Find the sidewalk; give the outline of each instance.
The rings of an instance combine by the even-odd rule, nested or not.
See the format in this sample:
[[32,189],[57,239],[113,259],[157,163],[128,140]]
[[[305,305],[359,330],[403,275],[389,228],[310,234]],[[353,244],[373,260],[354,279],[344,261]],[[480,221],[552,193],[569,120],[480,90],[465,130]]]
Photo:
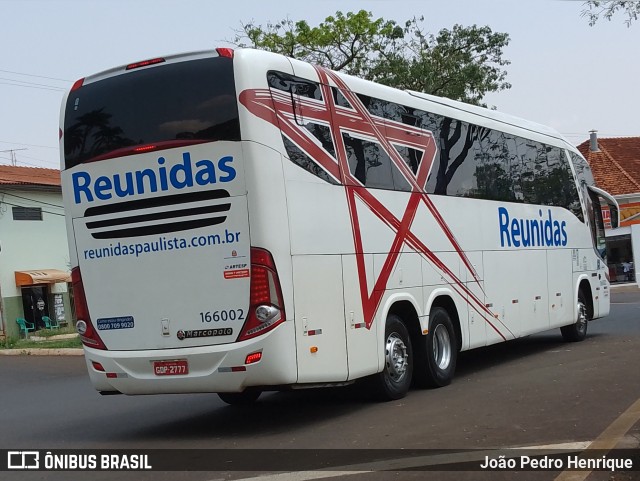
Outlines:
[[611,284],[611,290],[622,291],[634,291],[640,289],[640,288],[636,282],[630,282],[628,283],[621,283]]
[[43,356],[80,356],[84,354],[84,350],[80,348],[61,348],[57,349],[43,348],[26,348],[22,349],[0,349],[0,356],[34,355]]

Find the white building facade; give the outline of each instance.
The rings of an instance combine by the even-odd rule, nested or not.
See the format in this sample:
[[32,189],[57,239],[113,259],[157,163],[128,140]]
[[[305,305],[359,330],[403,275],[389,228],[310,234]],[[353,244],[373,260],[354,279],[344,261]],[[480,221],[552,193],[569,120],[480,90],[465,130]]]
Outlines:
[[21,334],[16,318],[22,318],[34,325],[36,330],[46,328],[42,318],[46,316],[64,324],[72,324],[72,309],[70,295],[69,257],[60,184],[60,174],[58,170],[9,166],[0,166],[0,336],[17,338]]

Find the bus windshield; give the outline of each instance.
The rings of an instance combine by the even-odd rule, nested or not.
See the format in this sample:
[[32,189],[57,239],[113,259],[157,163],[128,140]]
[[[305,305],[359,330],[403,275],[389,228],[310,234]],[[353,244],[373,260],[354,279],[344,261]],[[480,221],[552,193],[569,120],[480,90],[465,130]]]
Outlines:
[[160,143],[173,146],[220,140],[240,140],[240,133],[234,80],[232,59],[220,57],[202,59],[163,64],[161,68],[144,68],[117,75],[87,84],[71,92],[67,100],[64,125],[65,168],[90,161],[137,153],[137,147]]

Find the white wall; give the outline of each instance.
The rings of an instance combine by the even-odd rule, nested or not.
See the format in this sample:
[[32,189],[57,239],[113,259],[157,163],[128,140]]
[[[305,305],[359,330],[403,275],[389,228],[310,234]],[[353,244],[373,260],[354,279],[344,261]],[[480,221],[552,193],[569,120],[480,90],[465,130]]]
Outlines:
[[[0,286],[3,298],[20,296],[20,290],[15,283],[15,271],[45,269],[57,269],[69,272],[69,258],[64,213],[62,206],[62,196],[60,192],[40,192],[26,188],[22,190],[0,188]],[[13,221],[12,204],[27,207],[40,207],[43,212],[43,221]],[[60,283],[52,287],[52,292],[66,292],[66,284]]]

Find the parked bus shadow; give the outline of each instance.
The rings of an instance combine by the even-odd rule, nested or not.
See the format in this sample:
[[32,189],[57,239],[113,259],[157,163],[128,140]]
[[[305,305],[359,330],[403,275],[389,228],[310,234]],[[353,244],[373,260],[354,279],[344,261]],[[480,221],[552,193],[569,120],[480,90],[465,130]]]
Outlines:
[[216,437],[237,436],[235,437],[255,436],[257,429],[262,433],[277,434],[316,424],[320,424],[329,419],[333,421],[362,409],[365,398],[363,393],[350,387],[324,389],[310,389],[280,392],[264,392],[257,402],[250,406],[230,406],[225,404],[213,393],[210,398],[212,409],[206,413],[156,425],[139,433],[143,437],[165,437],[169,432],[172,437],[195,439],[210,438],[214,432]]
[[[558,330],[537,334],[522,338],[485,347],[463,352],[459,354],[456,372],[456,377],[468,375],[498,366],[504,366],[513,361],[519,361],[531,356],[546,352],[552,349],[566,349],[575,344],[564,341]],[[597,338],[604,334],[596,333],[590,333],[586,340]]]
[[[215,394],[207,395],[207,402],[211,402],[211,409],[203,412],[146,428],[137,433],[142,438],[163,438],[169,433],[173,438],[194,439],[210,439],[213,433],[218,437],[254,437],[257,430],[262,433],[276,434],[324,423],[328,420],[334,422],[342,417],[350,416],[365,409],[384,409],[385,404],[380,405],[359,382],[346,387],[319,389],[310,389],[263,393],[259,400],[251,406],[230,406],[223,403]],[[465,377],[514,362],[518,362],[551,350],[566,349],[574,344],[564,342],[559,332],[553,331],[461,353],[458,360],[456,378]],[[599,337],[599,334],[590,334],[587,340]],[[415,390],[414,393],[428,393],[429,391]],[[203,407],[200,400],[198,406]]]

